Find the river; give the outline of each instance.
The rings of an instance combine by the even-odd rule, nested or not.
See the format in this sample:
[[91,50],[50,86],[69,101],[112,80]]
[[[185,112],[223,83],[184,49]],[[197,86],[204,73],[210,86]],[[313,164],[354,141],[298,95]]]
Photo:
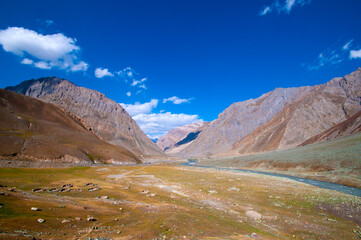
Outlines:
[[305,178],[298,177],[286,175],[274,173],[265,172],[241,169],[227,168],[218,167],[204,166],[193,164],[187,162],[185,163],[180,163],[185,166],[197,167],[214,169],[221,170],[235,171],[248,173],[252,173],[265,175],[278,177],[291,179],[296,181],[301,182],[322,188],[327,189],[333,190],[344,193],[359,197],[361,197],[361,189],[347,186],[339,184],[328,182],[316,180]]

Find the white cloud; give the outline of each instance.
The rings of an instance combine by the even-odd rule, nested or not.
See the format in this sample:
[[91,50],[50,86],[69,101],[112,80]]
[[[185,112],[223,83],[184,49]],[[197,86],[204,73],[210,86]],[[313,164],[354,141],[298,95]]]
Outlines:
[[171,102],[175,104],[188,103],[194,98],[184,99],[182,99],[176,96],[174,96],[169,98],[163,99],[163,103]]
[[361,49],[359,50],[351,50],[350,53],[350,59],[352,59],[361,58]]
[[51,69],[51,67],[48,63],[43,61],[39,61],[39,62],[34,63],[34,66],[41,69]]
[[158,138],[163,135],[167,133],[170,129],[181,126],[200,121],[202,121],[198,115],[178,114],[173,114],[169,112],[165,113],[162,109],[159,113],[153,113],[153,111],[158,105],[158,100],[153,98],[150,102],[142,103],[129,104],[119,103],[133,118],[144,132],[151,138]]
[[310,0],[284,0],[283,4],[281,4],[279,0],[275,0],[275,2],[269,6],[265,6],[259,13],[260,16],[263,16],[273,11],[274,10],[278,13],[284,12],[289,14],[293,7],[298,6],[296,5],[303,6],[310,3],[312,1]]
[[45,20],[45,24],[48,26],[55,24],[54,23],[54,21],[52,20],[47,19],[49,20]]
[[79,64],[78,55],[80,47],[76,45],[76,39],[66,37],[66,36],[61,33],[49,35],[43,35],[31,30],[20,27],[9,27],[4,30],[0,30],[0,43],[6,52],[10,52],[16,55],[21,56],[27,55],[27,58],[33,61],[35,59],[39,60],[38,64],[34,64],[35,67],[41,66],[40,68],[50,69],[54,67],[71,71],[85,71],[87,67],[80,68],[76,67],[72,69],[72,67]]
[[351,45],[353,41],[354,40],[352,40],[348,41],[343,47],[343,50],[348,50]]
[[263,10],[259,11],[261,12],[258,14],[262,16],[267,14],[271,12],[272,10],[273,9],[269,6],[265,6]]
[[132,117],[141,114],[146,114],[152,112],[154,108],[156,108],[158,104],[158,100],[157,99],[153,99],[149,102],[147,102],[142,104],[138,102],[137,102],[134,104],[128,104],[120,103],[120,104]]
[[182,114],[173,114],[169,112],[164,113],[140,114],[133,117],[133,118],[138,124],[143,131],[151,138],[158,138],[162,136],[172,129],[181,126],[197,122],[202,121],[198,115],[191,115],[180,113]]
[[98,78],[102,78],[106,76],[111,76],[109,77],[115,76],[110,72],[109,72],[107,68],[101,69],[103,68],[96,68],[95,72],[95,76]]
[[129,98],[130,97],[132,93],[131,92],[127,92],[126,94]]
[[23,64],[29,65],[33,64],[33,60],[26,58],[25,58],[20,62]]
[[85,63],[84,61],[80,61],[79,63],[72,66],[71,65],[71,69],[70,67],[71,71],[75,72],[78,71],[86,71],[88,69],[89,65],[90,64]]
[[328,48],[319,54],[317,58],[310,64],[303,64],[303,66],[305,66],[310,70],[316,70],[324,66],[329,65],[334,65],[340,63],[349,59],[353,59],[352,51],[349,53],[348,51],[353,41],[352,39],[344,44],[340,44],[340,42],[337,43]]
[[[142,83],[146,81],[147,79],[148,78],[143,78],[140,80],[133,79],[133,83],[132,81],[131,86],[137,86],[137,85]],[[145,84],[141,84],[143,85],[139,85],[140,88],[146,89]],[[133,77],[133,74],[132,75]]]

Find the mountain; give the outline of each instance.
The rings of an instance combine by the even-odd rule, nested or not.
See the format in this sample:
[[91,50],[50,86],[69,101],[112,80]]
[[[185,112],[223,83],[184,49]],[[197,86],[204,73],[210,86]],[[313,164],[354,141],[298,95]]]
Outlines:
[[343,137],[354,134],[360,132],[361,132],[361,111],[360,111],[354,115],[346,120],[317,135],[312,137],[301,144],[298,146],[304,146],[310,144],[326,141],[332,140],[338,138]]
[[312,137],[347,119],[354,114],[361,110],[360,104],[361,100],[361,67],[354,72],[344,77],[334,78],[328,83],[311,87],[287,88],[279,88],[265,94],[258,98],[232,104],[232,105],[220,114],[218,118],[214,121],[203,131],[199,135],[192,143],[180,152],[179,155],[192,156],[225,155],[244,154],[255,153],[280,149],[285,149],[297,146]]
[[77,164],[82,163],[89,164],[98,162],[119,164],[128,163],[140,163],[140,160],[132,153],[121,147],[110,144],[102,140],[95,135],[84,126],[81,121],[54,104],[44,102],[34,98],[25,96],[12,92],[0,89],[0,153],[1,159],[28,160],[33,161],[59,163],[68,163]]
[[197,129],[190,132],[187,135],[172,146],[164,150],[167,155],[179,155],[179,153],[189,146],[198,136],[202,131],[206,129],[211,122],[203,122],[203,124],[197,128]]
[[158,147],[164,151],[167,149],[172,148],[177,142],[181,140],[185,137],[191,132],[197,129],[205,124],[204,122],[198,122],[190,124],[184,126],[178,127],[171,129],[168,133],[161,137],[160,137],[156,143]]
[[103,94],[93,90],[78,86],[67,80],[54,77],[41,78],[25,81],[14,87],[8,87],[5,89],[15,92],[40,99],[46,102],[55,103],[69,113],[81,120],[84,125],[95,134],[102,139],[108,142],[125,148],[137,155],[163,155],[162,151],[150,140],[126,111],[117,103],[109,99]]

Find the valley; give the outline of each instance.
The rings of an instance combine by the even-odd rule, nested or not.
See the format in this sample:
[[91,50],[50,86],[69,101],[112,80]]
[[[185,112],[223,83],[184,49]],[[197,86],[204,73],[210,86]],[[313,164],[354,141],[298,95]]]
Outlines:
[[[291,180],[255,174],[189,167],[176,164],[132,166],[108,166],[65,168],[56,169],[0,168],[0,199],[1,206],[0,215],[0,238],[7,239],[89,239],[236,239],[356,239],[360,237],[361,229],[357,226],[361,223],[360,198],[354,196],[320,188]],[[50,189],[59,189],[55,192],[49,192]],[[98,190],[88,191],[94,187]],[[32,212],[31,208],[39,208]],[[37,221],[43,219],[42,223]]]

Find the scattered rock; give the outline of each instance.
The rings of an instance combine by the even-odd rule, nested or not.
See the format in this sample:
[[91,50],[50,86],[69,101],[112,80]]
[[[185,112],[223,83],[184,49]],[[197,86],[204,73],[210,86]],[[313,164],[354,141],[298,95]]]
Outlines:
[[61,187],[64,188],[69,188],[73,187],[73,184],[65,184]]
[[48,189],[42,188],[34,188],[36,189],[32,189],[32,192],[38,193],[39,192],[44,192]]
[[31,211],[40,211],[40,209],[36,207],[31,207]]
[[100,199],[109,199],[109,197],[104,195],[105,196],[100,196]]
[[92,216],[88,216],[87,219],[87,221],[97,221],[97,219]]
[[45,222],[45,220],[40,218],[37,220],[40,224],[41,223]]
[[8,191],[13,192],[15,192],[15,188],[13,187],[14,188],[9,188]]
[[208,193],[213,194],[217,194],[219,192],[215,190],[208,190]]
[[63,222],[61,223],[69,223],[71,221],[67,219],[65,219],[61,221]]
[[52,188],[47,191],[49,192],[58,192],[61,190],[57,188]]
[[141,194],[148,194],[150,192],[147,190],[143,190],[142,189]]
[[91,183],[87,183],[85,186],[87,187],[92,186],[96,186],[98,184]]
[[90,191],[90,192],[99,190],[102,188],[98,187],[92,187],[94,188],[90,188],[86,191]]
[[82,219],[80,217],[76,217],[75,219],[76,221],[80,221]]
[[251,238],[258,239],[259,239],[259,237],[256,233],[252,233],[251,236]]
[[246,216],[254,220],[260,220],[262,217],[262,215],[255,211],[247,211],[246,214]]
[[123,211],[123,208],[119,208],[119,211]]
[[152,193],[145,196],[149,197],[154,197],[158,194],[156,193]]
[[130,189],[130,188],[129,184],[128,186],[120,187],[120,189]]
[[228,188],[228,191],[234,191],[239,192],[240,190],[240,189],[235,187],[232,187]]
[[68,188],[63,188],[59,190],[61,191],[59,192],[70,192],[72,190]]

